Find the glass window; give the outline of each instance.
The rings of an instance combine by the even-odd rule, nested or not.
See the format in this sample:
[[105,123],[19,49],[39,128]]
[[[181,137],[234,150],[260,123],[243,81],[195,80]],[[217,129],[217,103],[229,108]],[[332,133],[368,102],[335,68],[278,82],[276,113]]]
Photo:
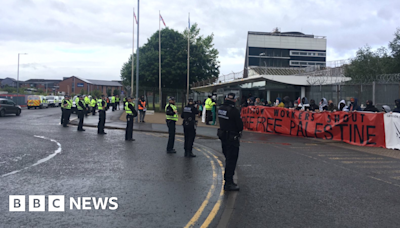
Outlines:
[[325,53],[318,53],[318,56],[325,56]]
[[307,62],[301,62],[300,65],[307,65]]
[[300,55],[307,55],[307,53],[305,52],[300,52]]
[[299,52],[292,52],[292,55],[299,55]]

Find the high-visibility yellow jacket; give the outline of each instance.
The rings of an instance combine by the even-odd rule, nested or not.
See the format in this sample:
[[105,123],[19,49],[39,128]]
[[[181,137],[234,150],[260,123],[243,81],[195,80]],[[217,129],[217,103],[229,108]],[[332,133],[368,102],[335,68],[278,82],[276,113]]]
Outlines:
[[207,111],[211,111],[213,106],[215,105],[215,101],[214,103],[211,98],[208,98],[205,103],[205,107]]

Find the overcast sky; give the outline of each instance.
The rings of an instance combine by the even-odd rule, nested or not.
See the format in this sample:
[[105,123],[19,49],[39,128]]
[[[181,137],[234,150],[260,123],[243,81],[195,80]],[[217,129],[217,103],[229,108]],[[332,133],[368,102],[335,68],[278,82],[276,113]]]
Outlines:
[[[400,27],[400,0],[392,0],[254,0],[250,1],[228,0],[221,1],[209,0],[175,0],[171,1],[149,0],[140,2],[140,45],[144,44],[151,35],[158,30],[158,15],[159,9],[168,27],[182,32],[188,25],[187,18],[190,11],[191,23],[198,23],[203,35],[215,34],[214,44],[220,53],[221,73],[239,72],[243,70],[247,32],[252,31],[270,32],[274,27],[278,27],[283,31],[295,31],[327,37],[328,48],[327,53],[328,61],[344,59],[354,56],[357,49],[367,43],[374,48],[387,45],[393,38],[396,27]],[[132,51],[132,15],[133,7],[137,8],[137,0],[62,0],[58,1],[46,0],[1,0],[0,15],[0,78],[10,77],[17,78],[17,69],[18,53],[29,53],[20,57],[20,81],[32,78],[59,79],[73,75],[89,79],[102,79],[119,80],[121,67]]]

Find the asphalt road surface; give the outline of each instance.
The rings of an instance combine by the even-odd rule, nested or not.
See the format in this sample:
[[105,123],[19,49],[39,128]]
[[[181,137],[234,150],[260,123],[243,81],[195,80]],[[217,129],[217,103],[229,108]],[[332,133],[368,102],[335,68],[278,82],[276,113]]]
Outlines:
[[[166,134],[144,133],[134,133],[135,143],[124,142],[124,131],[107,129],[108,135],[98,136],[95,128],[86,128],[86,132],[76,132],[76,125],[65,129],[59,125],[60,110],[55,108],[43,110],[23,110],[21,117],[10,116],[0,119],[0,227],[202,227],[216,227],[224,225],[231,227],[400,227],[400,201],[397,197],[400,189],[400,161],[399,151],[353,146],[337,142],[245,132],[242,140],[237,171],[237,181],[241,189],[239,193],[225,193],[221,191],[222,179],[220,144],[217,139],[196,138],[196,159],[183,158],[183,137],[177,137],[176,146],[178,153],[173,155],[165,154]],[[28,195],[65,195],[65,212],[47,212],[30,212],[9,212],[9,195],[25,195],[28,202]],[[70,197],[118,198],[118,209],[94,210],[84,210],[70,209]]]

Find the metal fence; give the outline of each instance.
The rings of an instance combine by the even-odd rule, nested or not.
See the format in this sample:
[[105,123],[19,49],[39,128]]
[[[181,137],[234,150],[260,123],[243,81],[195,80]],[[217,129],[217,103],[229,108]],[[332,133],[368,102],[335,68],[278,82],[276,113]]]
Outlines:
[[379,109],[381,109],[382,105],[389,105],[393,109],[395,100],[400,98],[400,74],[391,74],[387,75],[367,76],[360,80],[354,80],[331,85],[325,85],[318,83],[313,83],[310,87],[308,93],[309,98],[319,101],[323,97],[329,100],[333,100],[336,105],[341,100],[345,100],[346,104],[352,97],[358,98],[360,104],[358,105],[365,104],[367,100],[372,100],[375,106]]

